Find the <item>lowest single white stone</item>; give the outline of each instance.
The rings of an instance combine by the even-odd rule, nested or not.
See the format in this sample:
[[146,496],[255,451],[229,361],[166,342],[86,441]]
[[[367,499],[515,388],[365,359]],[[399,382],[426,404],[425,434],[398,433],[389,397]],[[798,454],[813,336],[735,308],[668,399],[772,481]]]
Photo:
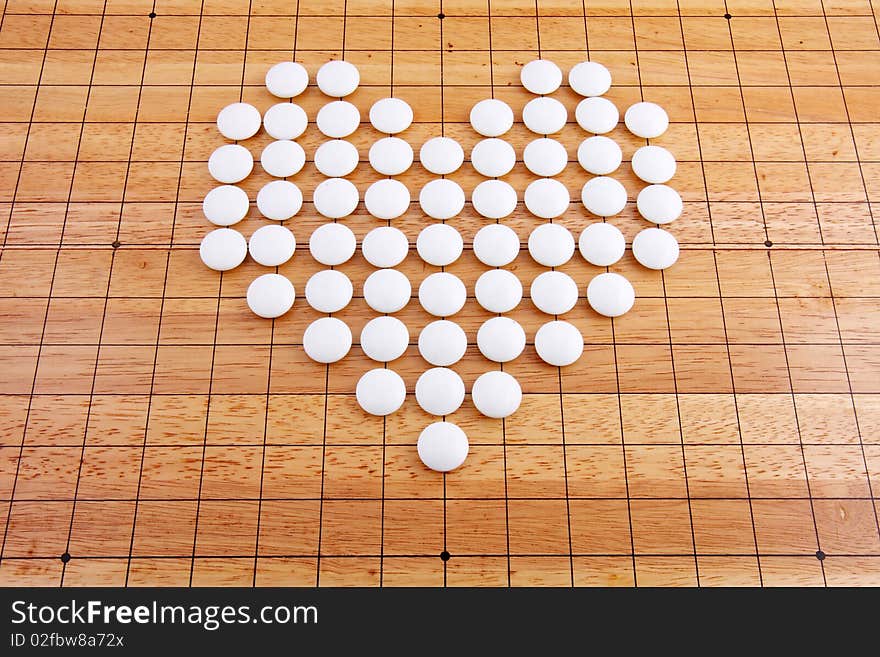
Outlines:
[[519,408],[522,397],[521,387],[516,379],[505,371],[489,371],[477,378],[472,387],[472,401],[479,412],[488,417],[499,419],[508,417]]
[[420,434],[417,445],[417,449],[420,459],[426,467],[438,472],[449,472],[460,466],[467,458],[469,447],[467,436],[463,430],[454,423],[446,422],[435,422],[426,427]]
[[574,325],[568,322],[557,320],[543,325],[535,335],[535,349],[541,359],[552,366],[561,367],[571,365],[582,356],[584,345],[582,334]]
[[675,237],[667,231],[657,228],[648,228],[639,232],[634,239],[632,245],[633,255],[638,262],[649,269],[662,270],[672,266],[677,260],[679,256],[679,245]]
[[589,284],[587,290],[588,302],[593,309],[600,314],[609,317],[618,317],[629,311],[634,304],[635,296],[634,290],[630,282],[622,275],[610,272],[600,274],[593,278]]

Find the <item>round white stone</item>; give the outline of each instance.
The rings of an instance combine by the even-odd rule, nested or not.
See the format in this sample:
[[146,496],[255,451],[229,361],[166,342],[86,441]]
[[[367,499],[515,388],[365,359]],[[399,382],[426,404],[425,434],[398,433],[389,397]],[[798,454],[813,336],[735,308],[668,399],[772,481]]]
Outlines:
[[564,146],[556,140],[547,138],[542,138],[531,141],[523,150],[523,160],[527,169],[538,176],[555,176],[563,171],[568,162],[568,155]]
[[352,182],[342,178],[330,178],[320,183],[313,192],[313,200],[316,211],[327,218],[340,219],[352,213],[357,206],[359,199],[359,192]]
[[622,275],[615,273],[602,273],[593,278],[587,288],[587,296],[589,304],[599,314],[609,317],[618,317],[629,311],[633,306],[635,298],[635,292],[630,282]]
[[317,86],[325,94],[332,97],[343,97],[353,93],[359,84],[360,80],[359,72],[356,66],[348,62],[340,60],[334,60],[326,63],[319,68],[316,77]]
[[370,164],[374,170],[384,175],[392,176],[401,174],[411,166],[413,161],[413,149],[405,140],[395,137],[386,137],[375,142],[371,147],[368,155]]
[[263,150],[260,159],[262,168],[270,175],[281,178],[292,176],[299,172],[305,164],[305,153],[303,149],[298,143],[287,140],[280,140],[269,143]]
[[480,140],[473,148],[470,155],[472,165],[476,171],[487,177],[502,177],[511,171],[516,161],[516,154],[511,144],[501,139],[495,138]]
[[529,130],[540,135],[547,135],[559,132],[563,129],[567,120],[567,110],[561,102],[553,98],[547,97],[540,97],[529,101],[523,109],[522,117],[524,123]]
[[569,261],[574,253],[575,245],[574,237],[569,230],[560,224],[547,223],[538,226],[531,233],[528,240],[528,249],[532,258],[541,265],[548,267],[558,267]]
[[426,277],[419,286],[418,295],[420,304],[429,314],[440,317],[449,317],[461,310],[466,300],[466,289],[464,283],[456,276],[447,272],[437,272]]
[[443,220],[451,219],[462,211],[465,201],[464,191],[458,184],[448,179],[435,179],[424,185],[420,191],[419,202],[423,212],[434,219]]
[[419,457],[423,464],[430,469],[439,472],[449,472],[460,466],[467,458],[469,447],[467,436],[463,430],[455,424],[448,422],[435,422],[426,427],[420,434],[417,445]]
[[301,191],[293,182],[281,180],[276,180],[268,183],[259,190],[256,201],[258,208],[262,215],[269,219],[280,221],[289,219],[298,213],[302,206],[303,199]]
[[644,187],[637,196],[637,208],[642,217],[653,223],[660,224],[667,224],[679,218],[683,210],[683,200],[676,190],[666,185],[657,184]]
[[527,186],[524,195],[524,204],[531,213],[539,218],[552,219],[560,216],[569,208],[570,198],[567,188],[558,180],[547,178],[543,178],[534,181]]
[[574,280],[565,273],[557,271],[549,271],[541,274],[534,279],[530,287],[530,297],[534,305],[542,312],[552,315],[561,315],[567,313],[576,305],[578,297],[578,287]]
[[633,155],[631,163],[633,171],[643,181],[654,184],[661,184],[666,182],[674,176],[677,166],[675,158],[672,153],[665,148],[659,146],[649,145],[637,149]]
[[469,119],[474,130],[485,137],[497,137],[502,135],[512,128],[514,120],[513,110],[503,101],[496,99],[485,99],[475,104],[470,111]]
[[287,227],[275,224],[277,225],[265,225],[257,229],[250,237],[248,249],[253,260],[262,265],[272,267],[281,265],[288,261],[294,255],[296,244],[295,236]]
[[622,211],[626,205],[627,197],[626,190],[620,182],[610,177],[601,176],[593,178],[586,183],[582,190],[582,202],[586,209],[596,215],[603,217],[607,217],[615,215]]
[[508,317],[493,317],[482,324],[477,334],[477,345],[483,356],[490,360],[497,362],[508,362],[518,357],[525,348],[526,338],[525,331],[519,323]]
[[211,176],[219,182],[229,184],[240,182],[250,174],[253,168],[253,158],[249,150],[238,144],[229,144],[216,148],[209,157],[208,169]]
[[329,266],[336,266],[344,263],[350,259],[356,250],[356,238],[352,230],[341,223],[327,223],[320,226],[311,234],[309,242],[309,249],[313,258],[320,263]]
[[304,109],[295,103],[279,103],[270,107],[266,112],[263,118],[263,124],[266,131],[273,138],[279,140],[289,140],[296,139],[304,133],[308,124],[308,119]]
[[427,370],[418,378],[415,388],[415,396],[420,407],[426,412],[433,415],[444,416],[455,412],[462,405],[465,395],[465,384],[459,375],[451,369],[439,367]]
[[473,402],[478,411],[487,417],[499,419],[508,417],[519,408],[522,397],[521,387],[516,379],[508,373],[501,371],[491,371],[483,374],[474,381],[471,393]]
[[426,325],[419,334],[418,347],[421,357],[432,365],[440,367],[448,367],[459,361],[466,352],[467,344],[467,339],[466,335],[459,325],[449,320],[437,320]]
[[309,79],[308,72],[301,64],[291,61],[278,63],[270,68],[265,77],[265,83],[268,90],[272,95],[282,98],[292,98],[302,93],[308,85]]
[[402,273],[393,269],[379,269],[368,276],[363,285],[363,293],[364,299],[368,306],[379,313],[393,313],[399,311],[409,302],[411,295],[411,285],[407,277]]
[[475,257],[482,263],[492,267],[499,267],[507,265],[515,259],[521,249],[518,235],[510,227],[500,224],[489,224],[480,229],[473,238],[473,249]]
[[249,103],[238,102],[225,106],[218,114],[216,122],[218,129],[223,136],[232,140],[243,140],[253,136],[259,131],[262,120],[259,110]]
[[370,231],[363,239],[361,247],[364,258],[372,265],[379,268],[391,268],[403,261],[408,253],[409,245],[406,235],[398,229],[390,226],[381,226]]
[[464,158],[464,151],[458,142],[448,137],[435,137],[424,143],[419,152],[419,158],[423,167],[430,172],[439,175],[446,175],[454,172],[462,165]]
[[318,112],[316,119],[317,126],[321,133],[332,138],[341,138],[350,135],[358,128],[360,121],[360,113],[356,106],[346,101],[334,101],[323,106]]
[[295,292],[293,284],[285,277],[278,274],[270,273],[258,277],[248,286],[246,297],[248,306],[258,316],[269,319],[280,317],[290,310],[295,300]]
[[366,372],[359,380],[356,386],[356,399],[363,410],[371,415],[384,416],[394,412],[400,408],[406,398],[406,388],[403,379],[395,372],[389,369],[379,368]]
[[384,363],[393,361],[402,356],[408,347],[409,341],[409,333],[405,324],[397,318],[389,316],[381,316],[371,319],[362,329],[359,340],[361,348],[366,355],[373,360]]
[[410,105],[401,99],[397,98],[384,98],[374,102],[369,111],[369,119],[374,128],[380,132],[390,134],[396,134],[405,130],[411,125],[413,118],[413,111]]
[[604,267],[614,264],[624,255],[626,245],[624,236],[614,225],[604,222],[598,222],[589,225],[583,230],[579,238],[578,244],[580,252],[586,261],[594,265]]
[[499,180],[486,180],[477,185],[473,190],[471,201],[476,212],[482,216],[491,219],[500,219],[509,215],[516,209],[517,197],[515,189],[506,182]]
[[353,295],[353,286],[349,278],[343,272],[329,269],[317,272],[308,279],[305,288],[305,295],[307,303],[316,310],[323,313],[331,313],[340,311],[348,305]]
[[577,154],[579,164],[588,172],[597,175],[606,175],[611,173],[619,167],[622,161],[622,152],[618,144],[612,139],[602,136],[596,136],[585,139],[580,145]]
[[619,111],[612,101],[602,97],[589,97],[580,101],[575,110],[575,118],[579,125],[586,131],[596,134],[604,134],[614,129],[619,121]]
[[630,106],[625,113],[624,118],[625,124],[630,131],[637,136],[648,139],[658,137],[664,133],[668,127],[669,119],[665,110],[657,104],[649,102],[639,102]]
[[315,166],[319,172],[328,177],[343,177],[355,170],[359,160],[359,154],[355,146],[347,141],[336,139],[322,143],[315,152],[314,157]]
[[516,275],[509,271],[501,269],[491,269],[480,275],[475,284],[474,291],[477,302],[485,309],[494,313],[506,313],[516,307],[522,299],[522,284]]
[[234,229],[228,228],[218,228],[207,233],[201,241],[199,251],[200,257],[204,264],[215,271],[229,271],[242,263],[247,254],[247,244],[243,235]]
[[347,324],[337,318],[331,317],[322,317],[311,323],[304,332],[303,339],[303,347],[308,357],[317,362],[327,364],[339,361],[349,352],[352,342],[352,334]]
[[582,96],[601,96],[609,90],[612,82],[610,71],[604,66],[596,62],[585,61],[577,64],[570,70],[568,78],[570,87],[578,94]]
[[529,91],[535,94],[544,95],[552,93],[558,89],[561,84],[563,75],[559,67],[550,60],[538,59],[527,63],[521,70],[520,77],[522,85]]
[[679,256],[679,246],[675,237],[667,231],[657,228],[648,228],[639,232],[633,240],[632,245],[633,255],[638,262],[649,269],[658,270],[666,269],[674,264]]
[[246,192],[237,186],[231,185],[222,185],[214,188],[205,195],[202,206],[204,215],[213,224],[219,226],[230,226],[236,224],[246,216],[249,209],[249,200]]
[[543,325],[537,332],[535,336],[535,348],[538,355],[542,360],[552,366],[561,367],[573,364],[581,357],[584,347],[583,337],[577,327],[568,322],[557,320]]
[[364,195],[364,203],[367,210],[374,217],[385,220],[390,220],[401,216],[406,212],[410,204],[410,193],[406,186],[400,181],[388,178],[376,181],[369,186]]
[[419,233],[416,243],[417,252],[422,259],[429,264],[436,266],[446,266],[456,261],[460,256],[463,250],[463,240],[459,232],[450,225],[441,223],[427,226]]

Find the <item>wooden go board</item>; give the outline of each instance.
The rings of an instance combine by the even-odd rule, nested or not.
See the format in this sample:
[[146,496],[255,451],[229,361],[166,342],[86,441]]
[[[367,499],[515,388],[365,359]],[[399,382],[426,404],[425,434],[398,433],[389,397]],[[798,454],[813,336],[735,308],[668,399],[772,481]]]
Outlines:
[[[0,26],[0,199],[3,248],[0,260],[0,583],[7,585],[490,585],[880,585],[880,263],[876,217],[880,200],[880,40],[875,6],[868,0],[458,0],[6,0]],[[261,268],[252,262],[221,276],[201,265],[196,247],[208,227],[199,203],[212,184],[205,167],[208,154],[223,141],[212,122],[221,106],[242,99],[264,110],[274,102],[262,84],[269,65],[294,58],[314,73],[323,61],[343,57],[359,66],[363,83],[351,99],[364,113],[374,100],[392,93],[413,105],[417,122],[401,136],[417,147],[432,135],[453,136],[469,151],[478,138],[466,122],[471,104],[492,95],[520,110],[529,97],[517,80],[521,65],[540,55],[567,69],[588,56],[609,66],[615,79],[608,96],[622,109],[642,98],[663,104],[673,123],[660,140],[680,161],[674,184],[686,200],[684,216],[670,227],[683,246],[679,263],[663,273],[641,269],[629,254],[614,268],[634,281],[635,309],[612,323],[580,303],[567,317],[587,336],[584,358],[561,371],[540,363],[531,347],[506,367],[525,387],[522,408],[504,422],[480,417],[468,401],[452,418],[468,432],[472,450],[464,467],[444,477],[421,467],[414,446],[428,419],[412,399],[386,420],[362,414],[352,394],[356,380],[370,365],[359,349],[329,368],[308,361],[299,343],[315,313],[300,299],[290,314],[274,322],[257,319],[247,310],[243,292]],[[299,242],[296,257],[281,269],[300,291],[319,266],[303,247],[320,220],[307,200],[321,178],[310,161],[296,179],[308,202],[291,224]],[[360,255],[340,268],[354,280],[358,298],[340,314],[356,335],[371,315],[358,293],[369,268]],[[573,160],[559,178],[576,194],[586,177],[573,156],[585,134],[571,121],[560,136]],[[616,223],[630,240],[643,224],[631,202],[640,187],[626,163],[616,175],[632,200]],[[483,268],[468,249],[449,269],[472,287]],[[468,385],[491,366],[473,347],[457,368]],[[413,347],[395,366],[411,388],[426,366]],[[471,298],[458,318],[471,340],[488,315]],[[543,318],[527,299],[513,315],[532,336]],[[469,207],[451,222],[470,241],[483,222]],[[413,240],[428,219],[414,206],[396,224]],[[415,284],[432,271],[413,251],[400,267]],[[563,267],[582,287],[598,270],[577,257]],[[520,207],[506,222],[523,238],[539,222]],[[361,207],[346,222],[360,238],[377,224]],[[577,233],[592,219],[578,203],[560,221]],[[524,251],[511,267],[526,283],[541,271]],[[430,318],[413,302],[400,315],[414,333]],[[363,157],[378,133],[364,123],[352,137]],[[298,100],[312,118],[325,98],[312,86]],[[620,125],[613,133],[628,158],[640,142]],[[467,163],[453,178],[469,192],[481,179]],[[400,179],[416,190],[430,175],[417,164]],[[376,177],[364,160],[351,178],[362,191]],[[519,162],[508,178],[520,192],[532,177]],[[243,184],[251,198],[268,177],[258,168]],[[530,137],[519,123],[508,135],[519,153]],[[312,126],[301,140],[310,158],[321,139]],[[241,230],[246,236],[264,222],[253,207]],[[556,95],[572,113],[578,98],[565,86]],[[247,143],[257,153],[268,138],[262,133]]]

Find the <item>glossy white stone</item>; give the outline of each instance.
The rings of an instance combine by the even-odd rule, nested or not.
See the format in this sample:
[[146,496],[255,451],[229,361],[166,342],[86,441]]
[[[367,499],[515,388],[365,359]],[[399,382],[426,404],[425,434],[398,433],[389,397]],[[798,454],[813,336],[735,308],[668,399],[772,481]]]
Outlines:
[[405,353],[409,343],[409,332],[405,324],[397,318],[390,316],[380,316],[372,319],[365,325],[360,334],[359,342],[363,353],[373,360],[384,363],[394,361]]
[[265,78],[265,84],[269,92],[276,97],[285,98],[295,97],[302,93],[308,86],[309,76],[305,67],[294,61],[285,61],[272,66],[267,72]]
[[237,102],[225,106],[218,114],[216,122],[218,129],[223,136],[232,140],[244,140],[250,138],[259,131],[262,120],[259,110],[249,103]]
[[484,373],[473,384],[471,393],[473,402],[478,411],[487,417],[499,419],[508,417],[519,408],[522,398],[521,388],[517,380],[506,372],[496,370]]
[[637,208],[641,216],[652,223],[661,224],[667,224],[679,218],[683,211],[683,202],[681,197],[675,189],[666,185],[657,184],[647,186],[640,191],[637,198]]
[[530,131],[540,135],[548,135],[556,133],[562,130],[567,120],[567,111],[564,105],[554,98],[546,97],[539,97],[528,102],[523,109],[522,117],[523,122]]
[[560,216],[568,209],[570,202],[569,190],[558,180],[547,178],[541,178],[530,183],[526,188],[523,199],[526,207],[533,215],[546,219],[553,219]]
[[454,172],[462,165],[464,158],[464,151],[458,142],[448,137],[434,137],[423,144],[419,152],[419,158],[422,165],[428,171],[437,175],[447,175]]
[[318,184],[313,193],[313,201],[316,211],[327,218],[336,219],[344,218],[353,212],[357,206],[359,199],[359,193],[353,183],[343,178],[330,178]]
[[258,192],[256,202],[258,209],[263,216],[269,219],[280,221],[289,219],[298,213],[302,207],[303,199],[300,189],[293,182],[282,180],[274,180],[263,186]]
[[587,288],[587,296],[589,304],[599,314],[609,317],[617,317],[623,315],[631,309],[635,300],[635,292],[630,282],[622,275],[610,272],[600,274],[593,278]]
[[466,300],[466,289],[464,284],[456,275],[446,272],[436,272],[426,277],[419,286],[418,295],[420,304],[429,314],[439,317],[449,317],[460,311]]
[[325,94],[332,97],[343,97],[353,93],[360,83],[360,75],[356,66],[343,60],[334,60],[326,63],[319,68],[316,77],[317,86]]
[[467,348],[467,339],[466,335],[459,325],[449,320],[438,320],[430,323],[421,330],[418,340],[418,347],[421,357],[432,365],[440,367],[448,367],[459,361],[465,353]]
[[472,192],[471,201],[475,211],[482,216],[491,219],[501,219],[513,213],[517,204],[517,195],[515,189],[509,184],[503,181],[494,179],[484,181],[477,185]]
[[316,124],[321,133],[332,138],[343,138],[353,133],[358,128],[360,121],[360,113],[356,106],[346,101],[334,101],[321,107],[316,118]]
[[617,214],[623,210],[626,204],[627,198],[626,190],[620,182],[610,177],[601,176],[593,178],[586,183],[582,190],[582,202],[586,209],[596,215],[603,217],[609,217]]
[[596,222],[585,227],[579,238],[578,244],[580,252],[584,259],[591,264],[602,267],[613,265],[624,255],[626,246],[625,239],[621,231],[611,224],[606,222]]
[[329,266],[336,266],[347,262],[353,255],[356,249],[356,238],[352,230],[343,224],[330,222],[320,226],[310,235],[309,248],[312,257],[320,263]]
[[557,175],[563,171],[568,162],[568,155],[564,146],[558,141],[548,138],[542,138],[531,141],[523,150],[523,160],[527,169],[536,175],[549,177]]
[[296,240],[294,234],[285,226],[275,224],[261,226],[250,237],[248,247],[251,258],[259,264],[271,267],[280,266],[289,260],[295,254]]
[[314,153],[314,163],[319,172],[328,177],[343,177],[351,173],[356,168],[359,161],[359,154],[355,146],[349,142],[339,139],[323,142]]
[[535,348],[538,355],[542,360],[552,366],[561,367],[570,365],[577,361],[582,355],[584,346],[583,336],[575,326],[568,322],[557,320],[543,325],[537,332],[535,336]]
[[662,107],[654,103],[648,102],[640,102],[632,105],[628,108],[624,116],[625,124],[630,131],[637,136],[649,139],[659,137],[667,130],[669,123],[668,115]]
[[520,79],[523,86],[532,93],[542,95],[550,94],[557,90],[561,84],[563,76],[559,67],[554,62],[544,59],[539,59],[528,62],[524,65],[520,73]]
[[667,182],[674,176],[677,166],[675,158],[669,150],[659,146],[648,145],[637,149],[632,157],[631,165],[634,173],[643,181],[654,184],[661,184]]
[[262,168],[270,175],[281,178],[292,176],[299,172],[304,166],[306,157],[303,149],[298,143],[288,140],[280,140],[269,143],[263,150],[260,159]]
[[388,178],[376,181],[369,186],[364,195],[364,203],[367,210],[374,217],[385,220],[396,219],[406,212],[410,204],[410,194],[408,188],[400,181]]
[[465,200],[464,192],[458,184],[448,179],[435,179],[424,185],[419,193],[419,202],[423,212],[434,219],[443,220],[451,219],[461,212],[464,206]]
[[465,395],[465,385],[460,376],[452,370],[447,368],[432,368],[421,374],[415,385],[415,394],[418,405],[427,413],[438,416],[444,416],[455,412],[462,405]]
[[519,253],[520,247],[519,236],[510,228],[502,224],[489,224],[480,229],[473,238],[473,248],[474,254],[480,262],[492,267],[502,267],[513,261]]
[[618,144],[611,139],[603,136],[596,136],[585,139],[580,145],[577,152],[578,161],[582,168],[588,172],[597,175],[607,175],[618,169],[622,161],[622,152]]
[[485,99],[477,103],[472,107],[469,117],[471,125],[476,132],[487,137],[497,137],[503,135],[512,127],[514,119],[513,110],[503,101],[496,99]]
[[518,357],[525,348],[526,338],[525,331],[519,323],[508,317],[493,317],[482,324],[477,334],[477,345],[483,356],[490,360],[497,362],[508,362]]
[[390,226],[381,226],[370,231],[363,239],[361,247],[364,258],[373,266],[381,268],[392,268],[404,260],[408,253],[409,245],[406,235],[398,229]]
[[528,249],[531,256],[538,263],[546,267],[558,267],[569,261],[574,253],[575,245],[574,237],[569,230],[560,224],[546,223],[537,227],[530,233],[528,241]]
[[604,66],[596,62],[587,61],[576,64],[570,71],[568,77],[570,88],[581,96],[601,96],[609,90],[612,82],[610,71]]
[[565,273],[557,271],[547,271],[537,276],[533,281],[530,287],[530,298],[535,306],[544,313],[552,315],[561,315],[567,313],[576,305],[578,298],[578,287],[574,280]]
[[202,206],[205,217],[213,224],[219,226],[230,226],[236,224],[246,216],[249,209],[249,200],[246,192],[237,186],[231,185],[224,185],[213,188],[205,196]]
[[489,138],[477,142],[471,151],[470,158],[473,167],[480,174],[489,177],[502,177],[511,171],[516,162],[516,154],[511,144],[500,138]]
[[211,176],[219,182],[229,184],[240,182],[250,174],[253,168],[253,157],[249,150],[238,144],[227,144],[213,151],[208,160],[208,169]]
[[279,140],[292,140],[301,136],[307,128],[308,120],[305,110],[297,104],[291,103],[279,103],[270,107],[265,113],[263,120],[265,131],[273,138]]
[[199,254],[202,261],[207,267],[216,271],[227,271],[235,268],[243,262],[247,254],[247,243],[243,235],[236,230],[229,228],[218,228],[207,233],[201,240]]
[[379,269],[368,276],[363,285],[363,293],[364,299],[368,306],[379,313],[394,313],[403,308],[410,300],[412,291],[410,282],[404,274],[394,269]]
[[417,449],[420,459],[425,466],[437,472],[449,472],[461,466],[467,458],[469,447],[467,436],[463,430],[454,423],[446,422],[435,422],[426,427],[420,434],[417,444]]
[[285,277],[278,274],[270,273],[258,277],[247,287],[246,299],[249,307],[258,316],[269,319],[280,317],[290,310],[295,300],[295,292],[293,284]]
[[620,117],[618,108],[608,99],[601,97],[588,97],[578,103],[575,112],[576,121],[585,131],[597,134],[604,134],[613,130],[618,123]]
[[305,295],[307,303],[316,310],[323,313],[332,313],[340,311],[350,303],[353,295],[353,286],[348,276],[338,270],[327,269],[315,273],[308,280],[305,287]]
[[420,231],[416,241],[417,252],[422,259],[429,264],[436,266],[446,266],[451,264],[459,258],[463,250],[463,240],[460,233],[450,225],[441,223],[429,225]]
[[405,130],[410,126],[413,120],[413,110],[407,102],[399,98],[388,97],[377,100],[371,107],[369,113],[370,121],[374,128],[380,132],[390,134],[396,134]]
[[648,228],[639,232],[633,240],[632,247],[633,255],[638,262],[649,269],[662,270],[671,266],[678,260],[680,248],[676,239],[670,232],[657,228]]
[[491,269],[480,275],[475,284],[474,293],[477,301],[484,309],[494,313],[505,313],[510,311],[518,305],[522,298],[522,285],[518,277],[510,271],[499,269]]
[[352,333],[347,324],[335,317],[322,317],[312,322],[305,331],[303,337],[303,347],[308,357],[317,362],[325,364],[337,362],[347,355],[352,345]]
[[387,137],[377,141],[371,146],[368,156],[370,164],[374,170],[384,175],[391,176],[398,175],[406,171],[413,163],[413,149],[406,141],[397,137]]

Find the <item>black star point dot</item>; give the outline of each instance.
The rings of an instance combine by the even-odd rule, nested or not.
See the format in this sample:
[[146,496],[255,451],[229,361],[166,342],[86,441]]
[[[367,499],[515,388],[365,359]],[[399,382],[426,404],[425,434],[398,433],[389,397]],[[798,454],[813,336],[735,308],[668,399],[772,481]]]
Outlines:
[[451,556],[449,552],[445,550],[440,553],[440,556],[441,560],[445,562],[449,560]]
[[816,558],[820,561],[822,561],[825,559],[826,555],[822,550],[817,550],[815,554]]
[[730,20],[732,17],[732,15],[728,13],[725,13],[724,16],[725,19]]
[[767,247],[771,247],[773,246],[773,242],[770,240],[766,240],[763,244]]
[[68,552],[64,552],[60,557],[61,562],[65,564],[71,560],[71,556]]
[[120,247],[121,246],[121,242],[118,241],[118,240],[111,243],[112,248],[116,249]]
[[148,14],[149,18],[153,19],[156,18],[157,14],[154,12],[150,12],[150,14]]
[[437,17],[442,20],[443,19],[446,17],[444,13],[440,12],[442,13],[438,13]]

